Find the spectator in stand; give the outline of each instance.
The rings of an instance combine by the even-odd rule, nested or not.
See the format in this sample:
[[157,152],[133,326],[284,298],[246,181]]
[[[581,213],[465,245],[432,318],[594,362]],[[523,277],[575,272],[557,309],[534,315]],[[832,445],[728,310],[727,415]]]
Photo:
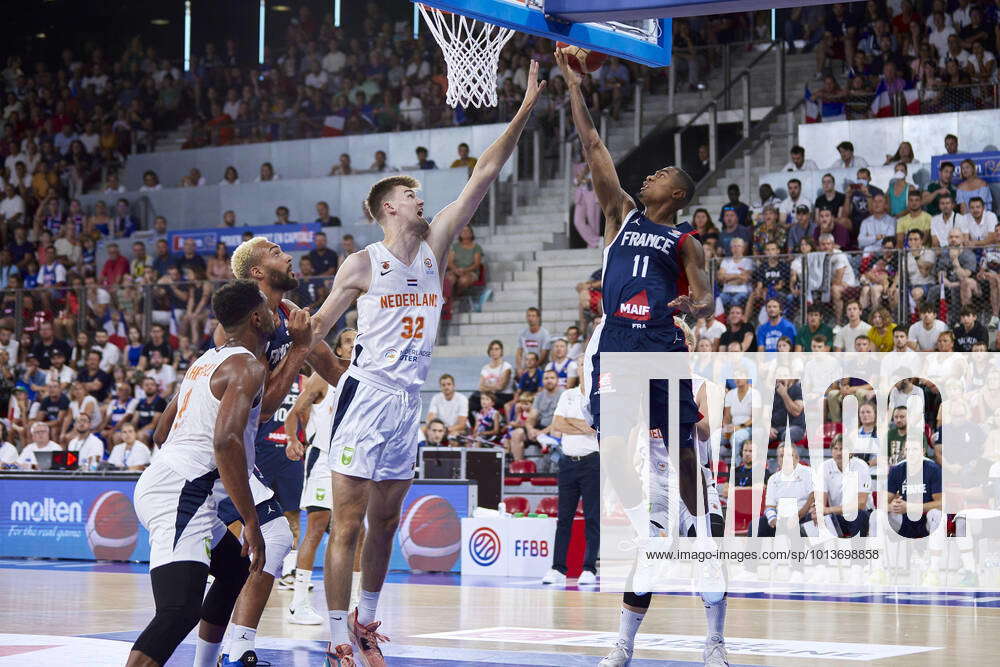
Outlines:
[[183,247],[183,251],[181,257],[177,259],[175,263],[178,270],[183,272],[189,269],[194,271],[196,274],[203,275],[207,273],[207,265],[203,257],[197,254],[197,247],[194,239],[189,238],[184,240]]
[[819,170],[818,165],[812,160],[805,160],[805,149],[797,145],[790,148],[790,160],[782,169],[782,171],[812,171]]
[[821,178],[821,192],[817,197],[814,204],[814,210],[819,211],[826,210],[831,212],[833,217],[838,224],[844,224],[844,220],[846,216],[845,210],[846,198],[844,194],[837,191],[835,185],[835,179],[831,174],[827,173]]
[[[736,488],[742,488],[753,487],[753,443],[749,440],[744,442],[741,452],[740,464],[734,467],[729,474],[729,481],[724,483],[719,486],[719,493],[724,497],[728,497],[729,488],[729,484],[733,484]],[[772,473],[767,468],[765,464],[763,472],[763,478],[762,483],[766,484]]]
[[483,259],[484,253],[483,249],[475,240],[475,235],[473,230],[470,226],[466,226],[460,231],[458,240],[452,246],[449,252],[445,280],[445,292],[453,297],[460,296],[480,280],[484,265]]
[[801,189],[801,180],[794,178],[787,181],[787,187],[788,197],[782,201],[779,207],[779,212],[784,221],[791,223],[794,215],[804,206],[807,213],[811,210],[810,203],[807,198],[803,196]]
[[962,180],[957,187],[956,199],[960,212],[967,215],[971,212],[971,201],[976,198],[981,198],[986,210],[992,211],[993,207],[992,193],[988,184],[978,176],[976,164],[970,159],[964,159],[960,166]]
[[[504,350],[502,342],[498,340],[492,340],[488,346],[488,354],[489,360],[481,369],[479,382],[478,393],[491,392],[495,395],[498,406],[506,406],[513,398],[513,366],[503,358]],[[474,403],[478,396],[474,395],[470,399],[470,405],[474,411],[476,407]]]
[[173,351],[169,343],[166,339],[166,330],[163,325],[154,323],[150,328],[150,337],[143,346],[139,364],[139,369],[145,371],[149,366],[154,351],[159,353],[161,357],[171,363],[173,356]]
[[255,181],[256,182],[270,182],[280,180],[280,176],[274,171],[273,165],[269,162],[265,162],[261,164],[259,174]]
[[574,197],[574,225],[582,240],[586,243],[588,248],[595,248],[599,246],[601,241],[600,227],[602,212],[594,190],[589,168],[586,163],[581,163],[575,166],[576,171]]
[[510,450],[516,461],[523,457],[524,445],[529,442],[536,442],[545,447],[550,447],[557,444],[558,432],[552,427],[552,422],[559,398],[565,390],[558,386],[558,378],[554,371],[548,370],[543,373],[542,385],[535,395],[531,410],[527,418],[527,424],[523,427],[515,429],[510,435]]
[[450,168],[459,168],[464,167],[471,171],[475,166],[477,162],[477,158],[470,156],[470,149],[468,144],[461,142],[457,148],[458,158],[451,163]]
[[568,346],[567,356],[579,362],[579,358],[584,352],[584,342],[580,337],[580,328],[574,325],[569,325],[564,333]]
[[940,202],[941,198],[947,196],[953,200],[956,196],[957,191],[953,184],[954,164],[948,161],[942,161],[939,166],[939,177],[937,181],[929,182],[926,190],[922,195],[922,204],[924,208],[930,215],[935,216],[939,215],[941,211]]
[[95,397],[88,393],[88,388],[79,380],[71,384],[70,395],[69,411],[66,416],[66,420],[63,425],[62,432],[65,433],[69,431],[72,426],[74,420],[81,414],[88,414],[91,418],[91,423],[100,423],[101,415],[101,411],[99,403]]
[[726,330],[726,326],[713,316],[707,320],[703,319],[697,320],[693,329],[697,341],[708,340],[711,345],[711,351],[718,351],[720,337]]
[[737,212],[733,207],[727,205],[723,207],[722,216],[723,225],[719,235],[719,242],[718,249],[726,256],[732,255],[731,243],[737,239],[742,240],[744,252],[752,245],[752,231],[750,227],[740,224]]
[[762,222],[764,211],[769,208],[774,208],[776,212],[781,203],[781,199],[776,196],[770,184],[765,183],[761,183],[758,189],[758,199],[751,207],[751,212],[750,225],[753,226]]
[[541,314],[539,309],[535,307],[529,307],[526,311],[526,317],[527,327],[519,334],[515,362],[515,367],[519,375],[526,367],[525,355],[532,352],[537,355],[539,364],[544,365],[548,360],[549,351],[551,344],[551,337],[549,333],[541,324]]
[[132,386],[127,382],[117,382],[115,393],[109,401],[105,411],[104,418],[97,430],[106,442],[113,444],[119,442],[119,431],[123,425],[132,421],[135,417],[135,412],[139,399],[134,397]]
[[450,443],[447,439],[447,432],[446,425],[439,419],[435,419],[428,422],[425,429],[425,439],[418,443],[418,447],[440,447],[449,446]]
[[806,427],[804,403],[801,383],[795,379],[776,379],[775,384],[775,392],[771,402],[773,407],[770,424],[769,441],[783,443],[789,441],[793,444],[797,443],[805,437]]
[[964,216],[965,230],[972,246],[978,247],[996,245],[1000,240],[998,230],[998,219],[996,214],[986,208],[985,202],[979,197],[973,197],[968,203],[969,214]]
[[824,340],[833,340],[834,336],[832,329],[823,322],[822,311],[818,306],[810,306],[807,312],[806,325],[798,330],[797,336],[795,340],[795,352],[808,352],[812,351],[811,341],[818,335],[824,337]]
[[358,251],[353,235],[349,234],[343,234],[341,242],[341,249],[338,255],[339,264],[343,263],[349,255]]
[[374,154],[374,160],[367,171],[374,173],[380,173],[395,172],[399,171],[397,167],[387,164],[387,155],[385,151],[377,150]]
[[577,365],[576,361],[567,356],[568,350],[568,342],[563,338],[557,338],[552,341],[551,350],[551,356],[550,360],[543,370],[548,371],[554,371],[557,376],[559,386],[564,389],[572,388],[576,385],[577,371]]
[[744,308],[740,305],[731,305],[727,312],[726,330],[719,338],[720,349],[727,349],[731,342],[739,344],[743,352],[756,352],[758,349],[754,327],[744,320]]
[[333,276],[337,272],[338,262],[337,254],[327,247],[327,235],[321,231],[314,234],[314,248],[306,255],[312,264],[315,275],[325,277]]
[[156,380],[151,377],[145,377],[142,381],[142,393],[135,407],[135,414],[134,423],[138,431],[138,437],[148,445],[152,445],[152,436],[161,415],[167,406],[166,400],[159,395]]
[[483,392],[480,396],[480,409],[474,410],[472,436],[478,440],[499,443],[504,423],[502,412],[495,407],[497,399],[492,392]]
[[174,261],[169,252],[169,247],[166,240],[158,240],[156,243],[156,256],[153,258],[152,265],[153,270],[157,276],[165,276],[169,268],[173,265]]
[[707,210],[703,208],[699,208],[695,210],[690,223],[698,234],[703,245],[708,245],[710,241],[717,242],[719,237],[719,231],[712,220]]
[[724,404],[722,430],[723,446],[728,447],[730,452],[741,451],[743,442],[751,438],[752,418],[751,404],[754,391],[750,385],[750,381],[745,377],[736,377],[735,386],[726,393],[724,400]]
[[355,173],[351,164],[351,160],[350,155],[346,153],[342,153],[339,157],[339,161],[338,164],[332,166],[328,176],[343,175],[349,175]]
[[843,141],[837,146],[837,150],[840,155],[840,159],[834,162],[829,168],[832,169],[839,169],[844,168],[853,169],[869,166],[868,162],[863,158],[854,154],[854,146],[852,142],[848,141]]
[[976,277],[979,281],[987,283],[989,287],[990,301],[992,316],[989,324],[990,328],[1000,327],[1000,252],[994,249],[985,249],[980,263],[979,270]]
[[111,372],[113,367],[119,365],[119,361],[121,356],[121,351],[115,344],[111,342],[108,331],[102,328],[98,328],[94,333],[95,340],[93,349],[101,354],[101,360],[99,364],[100,369],[106,372]]
[[898,217],[896,229],[896,239],[899,247],[903,247],[904,241],[909,241],[911,231],[917,231],[921,233],[922,240],[930,236],[931,228],[931,216],[922,209],[922,195],[918,190],[912,189],[908,191],[906,211]]
[[[724,258],[720,264],[716,280],[723,285],[719,299],[725,309],[733,305],[745,305],[751,289],[751,280],[754,268],[752,260],[744,256],[746,245],[743,239],[738,237],[732,239],[730,244],[731,256]],[[727,214],[727,218],[731,218],[733,214],[730,210]]]
[[974,344],[981,343],[988,346],[988,331],[978,319],[978,309],[971,305],[964,305],[960,312],[959,322],[953,329],[955,337],[955,349],[960,352],[972,352]]
[[[404,85],[402,89],[402,94],[398,109],[402,126],[406,129],[418,129],[424,126],[425,116],[423,105],[419,97],[414,95],[412,87],[408,85]],[[414,57],[419,57],[416,53]]]
[[101,404],[105,401],[113,384],[113,379],[110,374],[100,369],[101,352],[92,349],[87,354],[85,367],[77,375],[77,382],[82,384],[87,391]]
[[220,241],[216,243],[215,254],[207,260],[207,279],[214,281],[232,280],[233,276],[229,260],[229,253],[225,242]]
[[107,461],[109,465],[121,470],[140,471],[145,469],[151,461],[151,456],[149,448],[137,439],[136,427],[130,423],[124,423],[121,428],[122,441],[112,449]]
[[120,283],[122,276],[129,275],[131,271],[130,263],[126,258],[119,253],[119,246],[115,243],[110,243],[107,248],[108,258],[102,268],[101,273],[101,285],[108,287],[114,287]]
[[236,185],[240,183],[239,175],[237,169],[231,165],[226,167],[223,179],[220,183],[220,185]]
[[937,277],[934,273],[934,269],[937,259],[937,255],[933,250],[924,247],[924,234],[917,230],[911,230],[908,235],[909,248],[905,256],[905,264],[909,279],[910,295],[914,303],[919,303],[931,292],[937,281]]
[[883,352],[890,352],[893,348],[893,343],[894,333],[897,325],[893,321],[889,311],[883,307],[876,307],[871,314],[871,328],[867,334],[867,337],[870,342],[872,347],[872,351]]
[[965,246],[964,236],[960,230],[952,229],[947,248],[938,254],[935,270],[938,283],[927,291],[927,300],[933,304],[944,298],[953,306],[960,303],[963,307],[971,305],[973,297],[981,297],[981,290],[978,282],[974,277],[978,263],[975,252]]
[[37,462],[34,456],[35,452],[55,452],[64,450],[59,444],[50,439],[50,429],[44,422],[37,422],[31,425],[30,431],[30,435],[32,439],[21,451],[18,457],[17,462],[18,467],[25,469],[37,469]]
[[861,319],[862,312],[859,301],[852,301],[847,302],[846,309],[847,323],[839,328],[834,338],[833,347],[834,351],[853,351],[855,347],[854,343],[856,338],[863,335],[867,336],[872,326]]
[[[706,89],[701,76],[707,69],[708,64],[705,50],[701,48],[704,44],[697,31],[692,30],[689,20],[680,20],[673,21],[674,31],[673,61],[679,72],[686,72],[688,89],[693,92]],[[695,181],[701,180],[691,174]]]
[[341,226],[341,221],[339,217],[331,215],[329,207],[326,201],[321,201],[316,204],[317,217],[315,221],[326,227],[327,226]]
[[69,407],[69,399],[62,386],[58,381],[50,379],[46,384],[44,396],[40,395],[36,396],[36,400],[32,403],[28,415],[28,421],[44,423],[50,428],[50,432],[55,439],[59,440],[63,423],[65,422]]
[[[39,366],[42,370],[50,370],[52,357],[57,351],[63,354],[64,359],[70,357],[71,349],[69,344],[65,341],[56,337],[54,328],[51,322],[43,321],[38,326],[38,338],[32,347],[30,352],[37,358]],[[17,356],[16,347],[11,358],[14,360]]]
[[727,210],[731,209],[735,211],[739,224],[745,226],[750,224],[750,207],[746,204],[740,201],[740,190],[738,184],[730,184],[727,188],[728,203],[724,205],[720,211],[719,218],[720,223],[724,223],[724,215]]
[[538,391],[542,384],[543,372],[539,362],[538,355],[533,352],[525,354],[525,369],[517,377],[515,383],[515,402],[523,394],[534,393]]
[[277,207],[275,211],[276,220],[271,224],[278,225],[295,224],[290,219],[290,213],[288,207],[282,205]]
[[784,336],[792,340],[796,339],[796,328],[789,320],[782,316],[782,304],[777,298],[769,298],[765,306],[768,320],[757,328],[757,341],[758,349],[768,352],[777,352],[778,339]]
[[427,422],[440,418],[448,427],[448,432],[450,436],[465,435],[469,429],[468,417],[469,411],[469,402],[467,397],[455,390],[454,378],[449,374],[443,374],[438,381],[441,391],[432,398],[426,417]]
[[886,159],[883,165],[885,166],[897,164],[897,163],[910,164],[914,163],[915,159],[911,142],[903,141],[900,144],[895,153],[891,155],[886,154]]
[[159,393],[164,399],[168,399],[173,395],[177,377],[172,364],[167,363],[167,359],[156,350],[152,350],[150,357],[150,368],[146,370],[146,377],[154,379],[156,381]]
[[920,319],[910,326],[908,334],[911,344],[915,344],[915,349],[926,352],[935,350],[937,345],[937,339],[942,332],[948,330],[947,324],[937,318],[937,303],[928,302],[923,303],[920,307]]
[[969,236],[967,217],[955,211],[954,198],[949,192],[937,197],[937,203],[940,207],[938,213],[931,218],[930,237],[933,248],[948,246],[950,236],[952,231],[958,231],[964,237]]
[[817,220],[817,224],[814,231],[814,237],[818,242],[821,236],[829,234],[834,238],[834,243],[838,249],[851,249],[850,229],[837,223],[843,219],[835,218],[830,209],[820,209],[816,212]]
[[865,218],[861,223],[857,241],[861,249],[868,253],[881,253],[883,240],[887,238],[895,238],[897,223],[896,219],[887,213],[886,208],[887,204],[885,195],[880,192],[870,198],[871,215]]
[[158,175],[152,170],[148,170],[143,173],[143,185],[139,187],[139,192],[157,191],[162,189],[162,185],[159,181]]
[[104,443],[94,434],[90,417],[87,413],[82,413],[75,419],[72,431],[64,436],[67,444],[67,451],[76,452],[78,456],[81,469],[88,470],[96,469],[97,465],[103,460],[105,453]]
[[437,169],[436,163],[428,158],[428,149],[422,146],[418,146],[415,150],[417,160],[416,169],[425,170]]
[[762,219],[753,230],[753,242],[754,254],[766,254],[767,245],[774,245],[779,249],[786,247],[788,227],[784,222],[780,221],[778,212],[775,207],[769,206],[764,210]]
[[794,211],[794,219],[787,232],[787,244],[786,251],[790,254],[801,252],[801,245],[804,239],[813,244],[816,228],[816,224],[812,221],[810,209],[808,205],[803,204],[798,206]]
[[711,165],[709,153],[709,147],[705,144],[700,144],[697,150],[697,160],[688,169],[688,173],[696,183],[700,182],[711,170]]
[[46,374],[49,382],[55,381],[64,389],[68,389],[69,385],[76,379],[76,371],[66,364],[67,360],[64,350],[56,349],[51,352],[51,365]]
[[959,153],[958,146],[958,138],[953,134],[947,134],[944,139],[945,154],[954,155]]

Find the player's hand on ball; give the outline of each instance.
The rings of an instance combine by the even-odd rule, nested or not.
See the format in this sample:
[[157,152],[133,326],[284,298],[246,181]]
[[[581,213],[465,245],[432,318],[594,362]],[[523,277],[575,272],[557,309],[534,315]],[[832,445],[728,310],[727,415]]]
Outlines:
[[300,461],[304,454],[304,448],[301,442],[296,439],[294,440],[290,438],[286,448],[286,457],[293,461]]
[[310,346],[312,341],[311,316],[305,309],[299,309],[291,312],[288,319],[287,329],[295,346]]
[[582,77],[569,66],[566,54],[562,50],[557,48],[554,53],[555,59],[561,71],[563,78],[568,86],[575,86],[580,84]]
[[522,105],[530,109],[534,106],[537,101],[539,96],[546,86],[546,81],[539,82],[538,77],[539,63],[532,59],[527,79],[527,85],[524,98]]
[[251,557],[250,574],[261,573],[265,562],[265,544],[259,523],[253,522],[253,524],[246,524],[242,533],[243,542],[242,555]]

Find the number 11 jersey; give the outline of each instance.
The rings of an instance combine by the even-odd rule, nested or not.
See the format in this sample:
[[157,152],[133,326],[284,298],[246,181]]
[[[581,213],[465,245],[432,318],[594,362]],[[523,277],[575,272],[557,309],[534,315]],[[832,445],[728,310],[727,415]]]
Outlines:
[[442,283],[435,257],[429,245],[423,241],[411,264],[407,265],[391,254],[381,241],[366,247],[371,266],[371,281],[367,292],[358,298],[358,332],[348,375],[409,392],[419,391],[428,373],[443,304]]

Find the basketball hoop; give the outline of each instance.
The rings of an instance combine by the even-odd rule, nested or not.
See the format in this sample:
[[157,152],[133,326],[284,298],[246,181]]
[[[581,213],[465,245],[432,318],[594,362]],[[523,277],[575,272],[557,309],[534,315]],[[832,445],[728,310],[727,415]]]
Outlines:
[[448,81],[446,100],[450,106],[474,107],[497,106],[497,75],[500,51],[514,34],[514,29],[495,25],[457,14],[418,4],[419,9],[445,56]]

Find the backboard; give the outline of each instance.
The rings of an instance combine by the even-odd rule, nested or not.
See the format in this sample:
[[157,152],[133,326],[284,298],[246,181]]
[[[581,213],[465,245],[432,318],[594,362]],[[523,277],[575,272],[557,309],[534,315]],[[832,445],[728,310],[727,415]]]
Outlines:
[[671,45],[671,27],[669,19],[657,18],[629,19],[627,6],[632,4],[649,5],[641,0],[629,0],[613,3],[616,17],[606,20],[582,22],[547,14],[546,10],[551,0],[419,0],[420,4],[473,18],[480,21],[509,28],[514,30],[576,45],[653,67],[662,67],[670,65]]

